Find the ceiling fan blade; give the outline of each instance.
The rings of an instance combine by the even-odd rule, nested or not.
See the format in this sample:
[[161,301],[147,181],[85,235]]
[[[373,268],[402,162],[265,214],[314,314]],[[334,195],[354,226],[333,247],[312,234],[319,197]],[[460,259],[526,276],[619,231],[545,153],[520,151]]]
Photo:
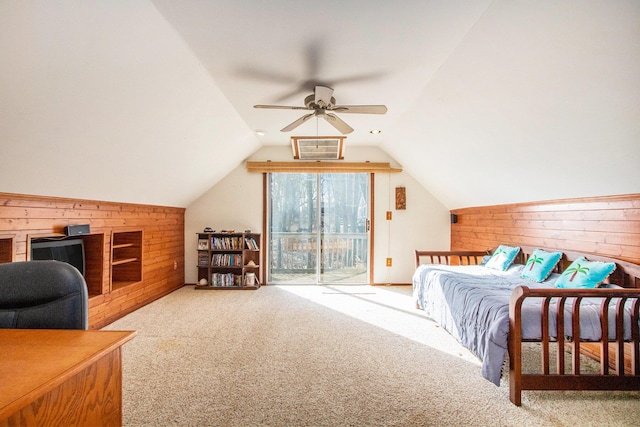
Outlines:
[[331,108],[331,111],[342,113],[372,114],[385,114],[387,111],[387,107],[384,105],[342,105]]
[[290,106],[270,105],[254,105],[254,108],[267,109],[277,109],[298,110],[311,110],[310,108],[298,106]]
[[349,126],[349,125],[334,114],[328,113],[322,115],[327,121],[330,124],[343,134],[347,134],[353,132],[354,129]]
[[316,114],[312,113],[303,116],[298,119],[290,124],[281,129],[281,132],[287,132],[292,130],[308,120]]
[[386,74],[380,71],[374,72],[356,75],[346,76],[336,79],[330,81],[325,83],[332,85],[341,85],[356,82],[361,82],[369,80],[379,79],[381,77]]
[[249,66],[245,66],[236,70],[236,74],[241,77],[256,80],[261,80],[265,82],[273,83],[286,84],[290,84],[295,83],[297,79],[296,79],[295,75],[287,75],[278,73]]
[[314,91],[315,95],[315,104],[322,106],[328,106],[331,104],[331,100],[333,95],[333,89],[325,86],[316,86]]

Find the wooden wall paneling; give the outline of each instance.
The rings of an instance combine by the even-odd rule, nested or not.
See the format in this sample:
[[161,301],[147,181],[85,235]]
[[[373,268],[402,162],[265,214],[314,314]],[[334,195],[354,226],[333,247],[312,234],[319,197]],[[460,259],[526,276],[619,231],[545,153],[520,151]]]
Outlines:
[[517,244],[592,253],[617,258],[640,264],[640,194],[625,195],[524,203],[456,209],[450,212],[458,215],[458,224],[451,224],[451,250],[484,250],[488,248],[494,248],[500,244]]
[[[91,272],[87,278],[90,289],[89,314],[90,328],[99,328],[136,309],[184,285],[184,209],[180,208],[38,196],[0,193],[0,242],[4,241],[4,236],[12,236],[11,251],[12,261],[28,260],[29,236],[63,234],[65,225],[90,224],[91,234],[83,236],[86,252],[99,250],[101,256],[87,257],[87,267]],[[143,248],[142,281],[115,291],[110,291],[111,237],[113,231],[141,230],[143,234]],[[0,244],[0,260],[8,255],[6,243]]]

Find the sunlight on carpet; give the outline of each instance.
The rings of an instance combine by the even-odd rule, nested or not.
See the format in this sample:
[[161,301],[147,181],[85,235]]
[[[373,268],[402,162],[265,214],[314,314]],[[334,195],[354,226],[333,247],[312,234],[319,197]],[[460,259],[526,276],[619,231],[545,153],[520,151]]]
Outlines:
[[[454,338],[430,319],[420,310],[416,308],[413,299],[411,286],[397,286],[341,285],[283,285],[278,288],[331,309],[443,352],[479,366],[482,362],[469,351],[461,347]],[[336,298],[336,295],[342,296],[345,298]]]

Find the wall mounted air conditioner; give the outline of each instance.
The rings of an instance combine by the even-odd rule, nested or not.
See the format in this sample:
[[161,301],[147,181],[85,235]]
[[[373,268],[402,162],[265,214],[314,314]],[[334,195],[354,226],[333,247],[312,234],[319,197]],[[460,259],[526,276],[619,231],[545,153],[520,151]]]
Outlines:
[[347,138],[343,136],[321,136],[317,137],[303,136],[295,136],[291,138],[293,154],[294,159],[305,160],[340,160],[344,159],[344,140]]

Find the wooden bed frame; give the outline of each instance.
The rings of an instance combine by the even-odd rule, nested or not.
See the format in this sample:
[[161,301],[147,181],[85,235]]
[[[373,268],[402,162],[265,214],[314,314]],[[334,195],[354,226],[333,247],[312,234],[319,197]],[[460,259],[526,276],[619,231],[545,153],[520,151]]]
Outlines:
[[[563,257],[554,271],[560,273],[574,260],[582,255],[591,261],[616,262],[616,269],[606,282],[618,285],[626,289],[556,289],[531,289],[524,284],[515,288],[510,297],[508,346],[510,401],[517,406],[521,406],[521,394],[523,390],[611,390],[640,391],[640,333],[638,325],[640,306],[640,265],[592,254],[563,251]],[[579,306],[581,298],[601,298],[604,303],[601,307],[601,329],[608,332],[608,313],[610,301],[615,303],[616,340],[608,341],[608,333],[603,333],[600,342],[586,342],[564,336],[564,310],[560,310],[557,316],[557,339],[550,338],[548,332],[550,301],[555,300],[562,308],[568,298],[576,298],[572,313],[572,331],[579,331]],[[543,338],[535,341],[540,343],[541,373],[522,373],[522,344],[528,340],[522,340],[522,326],[521,311],[523,302],[528,298],[543,298],[542,321]],[[416,269],[420,264],[472,265],[480,264],[484,256],[489,255],[491,251],[425,251],[415,250]],[[622,308],[630,302],[632,314],[631,341],[624,342]],[[600,373],[581,373],[580,359],[582,353],[599,361]],[[535,248],[523,246],[515,262],[523,265]],[[555,346],[563,351],[557,351],[555,371],[550,368],[551,350]],[[570,353],[571,365],[570,373],[565,370],[564,352]],[[539,248],[548,251],[562,251],[558,249]]]

